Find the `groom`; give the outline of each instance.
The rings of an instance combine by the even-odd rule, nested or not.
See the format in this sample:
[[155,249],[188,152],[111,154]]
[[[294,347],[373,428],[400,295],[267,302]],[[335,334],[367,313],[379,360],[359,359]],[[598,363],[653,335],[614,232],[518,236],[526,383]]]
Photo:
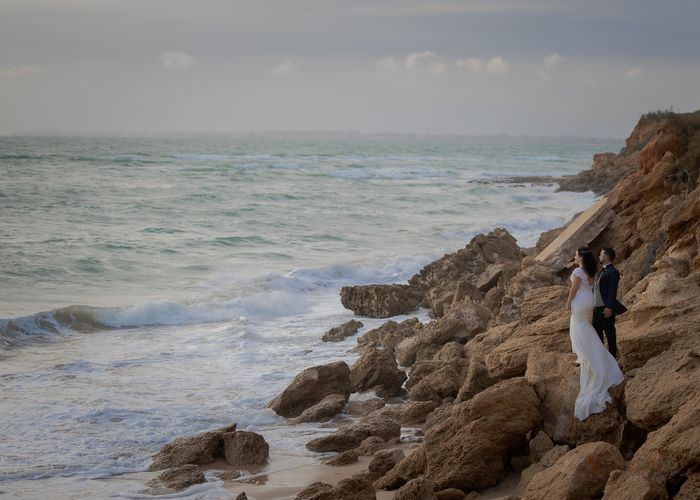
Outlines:
[[605,334],[608,344],[608,348],[613,357],[617,357],[615,319],[616,315],[621,314],[628,310],[617,299],[617,292],[620,276],[618,271],[613,264],[616,254],[612,248],[606,247],[601,250],[599,260],[603,268],[598,274],[594,286],[594,307],[592,323],[602,342]]

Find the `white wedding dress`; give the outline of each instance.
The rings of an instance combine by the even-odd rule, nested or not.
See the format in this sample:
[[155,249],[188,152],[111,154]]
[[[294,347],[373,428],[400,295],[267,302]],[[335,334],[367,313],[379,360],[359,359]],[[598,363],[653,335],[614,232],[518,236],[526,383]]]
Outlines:
[[607,403],[613,401],[607,389],[622,382],[624,378],[615,358],[610,354],[601,341],[591,323],[591,319],[593,307],[593,292],[592,287],[585,272],[582,268],[576,268],[570,278],[573,283],[574,276],[581,278],[581,283],[573,300],[571,308],[570,335],[572,350],[577,356],[577,361],[580,365],[580,390],[575,403],[574,415],[580,420],[586,419],[590,414],[604,411]]

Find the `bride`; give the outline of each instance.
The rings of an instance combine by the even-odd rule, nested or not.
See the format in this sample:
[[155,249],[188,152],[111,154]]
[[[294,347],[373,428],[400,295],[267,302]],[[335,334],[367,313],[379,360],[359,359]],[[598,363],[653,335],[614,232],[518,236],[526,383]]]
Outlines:
[[593,284],[595,279],[597,267],[593,252],[585,246],[577,250],[574,261],[578,266],[571,275],[570,279],[572,283],[566,306],[567,313],[571,313],[570,324],[570,337],[573,351],[577,356],[577,362],[580,366],[580,390],[575,403],[574,415],[580,420],[586,419],[590,414],[603,412],[607,403],[613,401],[607,389],[622,382],[624,378],[615,359],[604,346],[591,323],[593,304]]

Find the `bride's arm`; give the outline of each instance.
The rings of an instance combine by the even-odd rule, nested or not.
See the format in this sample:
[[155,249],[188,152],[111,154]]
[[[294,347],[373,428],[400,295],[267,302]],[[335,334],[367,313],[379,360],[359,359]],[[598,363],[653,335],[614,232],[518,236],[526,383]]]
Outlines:
[[571,313],[571,305],[574,298],[581,283],[581,278],[574,274],[572,277],[572,284],[569,293],[566,305],[566,309],[567,313]]

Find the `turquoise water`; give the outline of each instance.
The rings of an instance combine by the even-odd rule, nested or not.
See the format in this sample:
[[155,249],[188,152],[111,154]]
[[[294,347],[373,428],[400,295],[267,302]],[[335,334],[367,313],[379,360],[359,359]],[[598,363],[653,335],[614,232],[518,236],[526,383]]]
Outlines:
[[[94,479],[146,469],[149,456],[172,437],[235,422],[264,433],[276,451],[313,459],[302,446],[318,428],[284,426],[284,421],[263,407],[302,368],[335,359],[353,360],[347,352],[354,340],[328,345],[318,341],[323,331],[353,316],[339,305],[338,287],[351,284],[404,281],[429,261],[462,246],[476,233],[503,225],[525,246],[533,246],[540,232],[562,224],[593,201],[592,193],[555,193],[555,187],[502,182],[512,175],[568,175],[589,167],[594,152],[619,150],[622,141],[582,139],[485,138],[260,134],[220,137],[120,138],[0,137],[0,490],[41,495],[57,487],[104,494],[104,484]],[[365,330],[379,321],[365,321]]]

